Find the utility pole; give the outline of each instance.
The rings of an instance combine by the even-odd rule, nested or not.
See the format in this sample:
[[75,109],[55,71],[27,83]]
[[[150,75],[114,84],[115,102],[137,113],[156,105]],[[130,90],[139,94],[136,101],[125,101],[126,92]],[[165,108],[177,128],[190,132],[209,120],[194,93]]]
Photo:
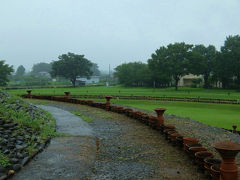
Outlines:
[[109,83],[110,81],[110,63],[109,65]]
[[109,86],[110,84],[110,63],[109,66],[109,74],[107,79],[108,79],[106,83],[106,86]]

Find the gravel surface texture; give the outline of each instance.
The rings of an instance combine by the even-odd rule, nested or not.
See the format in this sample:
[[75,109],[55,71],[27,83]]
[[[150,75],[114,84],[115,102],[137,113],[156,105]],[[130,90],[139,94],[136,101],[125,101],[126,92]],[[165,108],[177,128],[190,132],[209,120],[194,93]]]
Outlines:
[[92,174],[88,176],[88,179],[98,180],[113,179],[125,180],[130,179],[187,179],[206,179],[205,175],[199,172],[197,166],[194,166],[185,154],[180,150],[168,143],[160,133],[139,122],[138,121],[116,113],[106,111],[99,109],[86,106],[63,103],[47,102],[54,106],[69,111],[76,111],[93,118],[93,121],[89,125],[93,128],[94,134],[97,138],[96,143],[97,148],[96,151],[96,160],[92,170]]
[[94,137],[92,129],[88,123],[84,122],[81,118],[61,109],[53,107],[47,106],[40,106],[44,109],[50,112],[56,120],[57,132],[62,133],[68,133],[68,136],[64,137],[53,138],[47,148],[43,152],[39,154],[28,164],[19,172],[11,179],[16,180],[62,180],[60,179],[69,180],[73,180],[86,179],[91,173],[91,169],[94,165],[96,156],[96,138]]
[[[124,115],[82,105],[76,105],[68,103],[63,103],[47,101],[43,101],[49,106],[54,106],[69,111],[76,111],[93,119],[89,124],[93,130],[93,134],[96,138],[96,160],[91,168],[91,172],[85,175],[86,179],[92,179],[96,180],[107,179],[184,179],[206,179],[206,176],[199,172],[197,166],[192,164],[192,163],[183,151],[169,144],[160,133],[154,130],[134,119],[129,118]],[[222,129],[209,126],[189,119],[166,114],[165,117],[165,124],[174,124],[179,132],[185,136],[198,138],[201,144],[215,154],[217,158],[221,158],[219,156],[211,145],[215,142],[229,140],[240,143],[240,136],[229,132]],[[149,114],[155,115],[155,112],[145,111]],[[240,159],[238,155],[237,160],[238,165],[240,165]]]

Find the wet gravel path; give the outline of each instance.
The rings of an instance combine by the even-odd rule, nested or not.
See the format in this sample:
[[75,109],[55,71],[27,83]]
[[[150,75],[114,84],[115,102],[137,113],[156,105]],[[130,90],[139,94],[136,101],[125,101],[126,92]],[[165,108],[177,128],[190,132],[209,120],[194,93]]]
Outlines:
[[85,122],[80,118],[67,111],[53,107],[45,106],[40,107],[52,113],[53,116],[56,120],[57,132],[62,133],[66,133],[69,135],[66,137],[60,137],[52,139],[50,144],[43,152],[39,154],[27,165],[18,173],[11,179],[18,180],[58,180],[62,179],[67,180],[71,180],[86,179],[91,173],[91,169],[94,165],[96,154],[96,140],[93,134],[92,128]]
[[[42,101],[46,105],[59,108],[68,111],[71,117],[76,117],[69,112],[74,111],[89,117],[94,120],[87,124],[92,135],[83,137],[81,135],[82,140],[71,139],[64,141],[68,137],[52,139],[51,144],[58,140],[58,146],[61,142],[62,147],[53,149],[48,157],[54,156],[54,152],[68,151],[65,153],[71,156],[71,147],[81,146],[75,151],[76,155],[79,150],[82,159],[75,162],[74,156],[72,156],[71,162],[66,163],[65,167],[57,166],[50,164],[45,164],[46,159],[44,159],[43,153],[37,156],[41,163],[40,169],[36,168],[26,170],[26,172],[32,171],[38,175],[39,179],[48,179],[41,172],[43,166],[49,166],[53,169],[54,175],[46,174],[53,179],[74,179],[67,176],[71,173],[67,173],[66,169],[71,168],[72,172],[76,171],[75,175],[76,179],[86,179],[97,180],[114,179],[118,180],[137,179],[181,179],[185,180],[192,179],[196,180],[201,179],[206,179],[205,175],[198,171],[197,166],[193,165],[183,151],[179,150],[167,142],[162,135],[146,126],[135,120],[119,114],[87,106],[47,101]],[[203,145],[209,149],[219,157],[215,150],[210,145],[217,141],[228,140],[240,142],[240,136],[227,132],[219,128],[215,128],[186,118],[182,118],[171,115],[165,115],[166,124],[174,124],[179,132],[186,136],[197,137]],[[59,160],[64,162],[65,158],[59,158]],[[155,113],[147,111],[147,113],[156,115]],[[50,145],[46,151],[51,151]],[[239,155],[237,162],[239,165]],[[69,148],[64,149],[65,145]],[[35,162],[34,166],[39,165]],[[64,129],[67,124],[61,128]],[[64,117],[68,120],[70,118]],[[73,126],[73,131],[75,131]]]
[[130,179],[187,179],[206,179],[204,175],[198,172],[197,167],[192,164],[183,152],[174,147],[164,140],[164,137],[157,132],[142,124],[135,120],[122,115],[86,106],[63,103],[47,102],[48,104],[68,111],[76,111],[93,119],[94,120],[88,124],[91,126],[96,137],[96,159],[92,169],[92,174],[87,174],[86,179],[100,180],[113,179],[125,180]]

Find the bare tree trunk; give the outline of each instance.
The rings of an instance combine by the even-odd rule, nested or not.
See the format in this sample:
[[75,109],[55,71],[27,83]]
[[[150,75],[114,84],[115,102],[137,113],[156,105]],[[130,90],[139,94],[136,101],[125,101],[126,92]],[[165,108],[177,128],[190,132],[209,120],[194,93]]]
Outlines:
[[178,83],[180,79],[178,76],[175,76],[175,90],[178,91]]
[[71,79],[72,84],[75,89],[76,85],[76,77],[75,79]]

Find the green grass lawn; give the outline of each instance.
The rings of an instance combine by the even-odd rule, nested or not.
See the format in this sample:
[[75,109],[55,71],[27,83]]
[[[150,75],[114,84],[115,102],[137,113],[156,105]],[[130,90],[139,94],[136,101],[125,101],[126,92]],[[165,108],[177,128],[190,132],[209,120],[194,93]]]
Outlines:
[[[66,88],[50,88],[36,89],[32,89],[32,94],[36,94],[36,95],[40,94],[45,95],[64,95],[64,91],[68,91],[73,95],[111,95],[132,96],[130,95],[137,96],[155,96],[182,97],[189,97],[198,98],[196,97],[205,98],[228,99],[235,99],[240,101],[240,92],[238,92],[233,90],[211,89],[208,90],[200,88],[194,88],[180,87],[178,92],[174,90],[176,89],[172,88],[166,88],[162,89],[158,88],[155,89],[151,88],[128,88],[119,86],[109,87],[102,86],[98,87],[88,87]],[[20,89],[18,90],[7,90],[9,93],[18,95],[22,94],[26,94],[26,89]]]
[[[159,107],[163,107],[167,109],[166,113],[171,114],[177,115],[183,117],[188,117],[192,119],[209,125],[218,127],[223,128],[232,129],[232,125],[235,124],[239,126],[240,128],[240,105],[222,104],[201,103],[187,102],[180,102],[158,101],[135,100],[111,100],[112,103],[130,106],[152,111],[154,111],[155,108]],[[104,101],[102,100],[97,100],[100,101]]]
[[[167,113],[189,118],[214,126],[232,129],[232,125],[236,124],[240,126],[240,105],[220,104],[201,103],[187,102],[174,102],[166,101],[132,100],[112,100],[112,102],[119,104],[127,105],[139,108],[148,110],[152,110],[157,107],[164,107],[168,109]],[[179,91],[175,91],[174,88],[157,89],[147,88],[127,88],[119,86],[112,87],[89,87],[67,88],[56,88],[34,89],[32,90],[32,94],[57,95],[64,95],[64,91],[70,91],[72,95],[113,95],[132,96],[130,95],[139,96],[157,96],[180,97],[193,97],[195,98],[199,96],[203,98],[235,99],[240,100],[240,93],[233,90],[229,90],[213,89],[207,90],[200,88],[179,88]],[[7,90],[11,94],[26,94],[26,89],[22,89],[20,90]],[[101,101],[106,101],[102,99]]]

